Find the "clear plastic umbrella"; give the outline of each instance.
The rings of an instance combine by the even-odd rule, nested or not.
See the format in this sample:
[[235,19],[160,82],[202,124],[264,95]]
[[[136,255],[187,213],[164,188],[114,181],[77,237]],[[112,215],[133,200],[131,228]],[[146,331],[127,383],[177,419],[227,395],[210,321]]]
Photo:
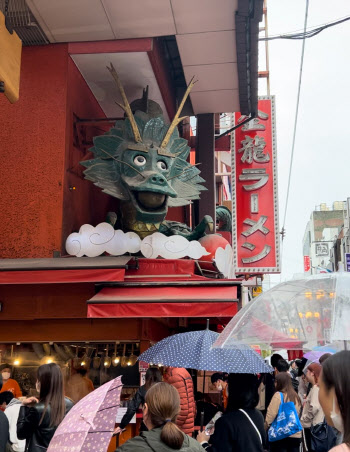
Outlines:
[[346,348],[346,341],[350,340],[350,274],[345,272],[315,275],[282,283],[261,295],[242,309],[229,323],[212,347],[229,348],[237,340],[249,345],[258,345],[262,348],[286,349],[303,349],[308,350],[331,343],[333,341],[344,341],[344,348]]

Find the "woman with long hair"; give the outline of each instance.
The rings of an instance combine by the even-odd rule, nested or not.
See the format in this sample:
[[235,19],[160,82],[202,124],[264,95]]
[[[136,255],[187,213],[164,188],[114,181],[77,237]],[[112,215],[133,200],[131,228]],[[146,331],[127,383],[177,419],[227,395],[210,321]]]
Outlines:
[[343,351],[333,355],[323,362],[321,377],[319,381],[319,400],[325,415],[327,423],[331,426],[335,427],[343,436],[343,440],[342,444],[331,449],[331,452],[350,452],[350,351]]
[[19,413],[17,424],[17,435],[19,439],[26,440],[26,452],[42,452],[46,450],[58,426],[73,405],[72,401],[64,396],[62,371],[56,363],[44,364],[38,368],[36,388],[39,393],[39,399],[32,397],[25,399]]
[[216,421],[214,433],[211,437],[204,432],[200,432],[197,437],[197,440],[207,452],[262,452],[266,443],[266,435],[264,427],[264,420],[260,411],[256,409],[259,400],[258,389],[258,381],[257,377],[251,374],[230,374],[228,380],[228,405],[224,415]]
[[319,402],[319,388],[318,384],[322,368],[320,364],[316,363],[312,363],[307,367],[306,378],[307,381],[313,385],[306,399],[303,409],[300,421],[304,428],[304,432],[307,448],[309,452],[314,452],[311,445],[311,427],[320,424],[324,421],[324,414],[321,406]]
[[[267,430],[276,418],[278,414],[281,403],[281,392],[284,402],[292,402],[294,405],[298,414],[300,413],[301,403],[299,398],[292,384],[291,376],[286,372],[281,372],[276,375],[275,382],[275,387],[276,391],[268,407],[265,422],[265,427]],[[271,452],[297,452],[299,451],[302,435],[302,430],[286,438],[269,443]]]
[[171,385],[165,382],[153,384],[146,393],[145,402],[142,408],[143,412],[143,419],[148,431],[141,432],[140,436],[134,437],[118,448],[116,452],[160,452],[172,450],[177,450],[183,452],[203,452],[202,448],[197,441],[185,434],[177,427],[175,422],[180,409],[180,398],[176,389]]
[[[162,381],[162,376],[158,368],[148,368],[146,372],[145,379],[145,384],[140,387],[137,391],[132,399],[128,405],[127,411],[123,417],[119,426],[115,429],[114,434],[118,434],[122,432],[129,423],[133,417],[140,405],[143,405],[145,402],[145,397],[147,392],[153,384],[157,383]],[[141,423],[140,431],[148,430],[147,429],[144,424],[145,423]]]

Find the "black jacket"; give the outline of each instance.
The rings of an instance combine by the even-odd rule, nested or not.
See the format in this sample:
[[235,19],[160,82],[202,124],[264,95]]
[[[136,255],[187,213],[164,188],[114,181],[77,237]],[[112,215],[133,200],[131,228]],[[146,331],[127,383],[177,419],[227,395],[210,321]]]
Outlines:
[[9,423],[7,418],[5,414],[1,411],[0,412],[0,452],[4,452],[6,451],[6,447],[9,437]]
[[238,410],[233,411],[225,414],[216,421],[214,433],[210,439],[210,444],[203,444],[203,448],[210,452],[263,452],[266,445],[266,434],[264,426],[264,420],[262,414],[257,409],[246,409],[245,411],[250,417],[256,426],[260,433],[263,444],[262,445],[258,434],[246,415]]
[[145,385],[144,385],[139,388],[131,401],[129,401],[127,412],[125,414],[122,419],[119,427],[123,429],[127,426],[136,412],[140,405],[143,405],[145,402],[145,398],[147,390],[146,389]]
[[[52,438],[57,428],[58,427],[50,427],[50,405],[48,406],[41,424],[39,425],[45,407],[44,403],[40,402],[32,407],[22,406],[20,409],[17,425],[17,433],[18,439],[26,440],[26,452],[43,452],[47,449]],[[73,405],[73,402],[69,399],[65,397],[66,415]]]

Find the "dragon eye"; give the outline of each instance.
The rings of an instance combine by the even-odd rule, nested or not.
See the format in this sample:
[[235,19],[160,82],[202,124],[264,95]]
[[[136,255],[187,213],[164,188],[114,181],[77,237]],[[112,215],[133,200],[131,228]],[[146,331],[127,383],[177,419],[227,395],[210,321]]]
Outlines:
[[166,163],[163,161],[161,160],[157,162],[157,166],[160,170],[165,171],[169,168],[168,167]]
[[142,166],[146,164],[146,159],[145,157],[141,155],[137,155],[134,159],[134,164],[137,166]]

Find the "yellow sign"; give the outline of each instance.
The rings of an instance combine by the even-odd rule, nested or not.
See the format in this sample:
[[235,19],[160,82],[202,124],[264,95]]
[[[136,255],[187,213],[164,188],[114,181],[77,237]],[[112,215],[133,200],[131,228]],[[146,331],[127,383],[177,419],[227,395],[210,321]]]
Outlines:
[[22,42],[16,33],[10,34],[5,25],[5,17],[0,10],[0,82],[4,82],[5,87],[5,91],[4,93],[10,102],[13,103],[17,101],[19,97],[20,70],[21,62],[21,58]]
[[255,286],[257,287],[253,287],[253,297],[257,297],[259,295],[263,292],[262,287],[263,286]]

